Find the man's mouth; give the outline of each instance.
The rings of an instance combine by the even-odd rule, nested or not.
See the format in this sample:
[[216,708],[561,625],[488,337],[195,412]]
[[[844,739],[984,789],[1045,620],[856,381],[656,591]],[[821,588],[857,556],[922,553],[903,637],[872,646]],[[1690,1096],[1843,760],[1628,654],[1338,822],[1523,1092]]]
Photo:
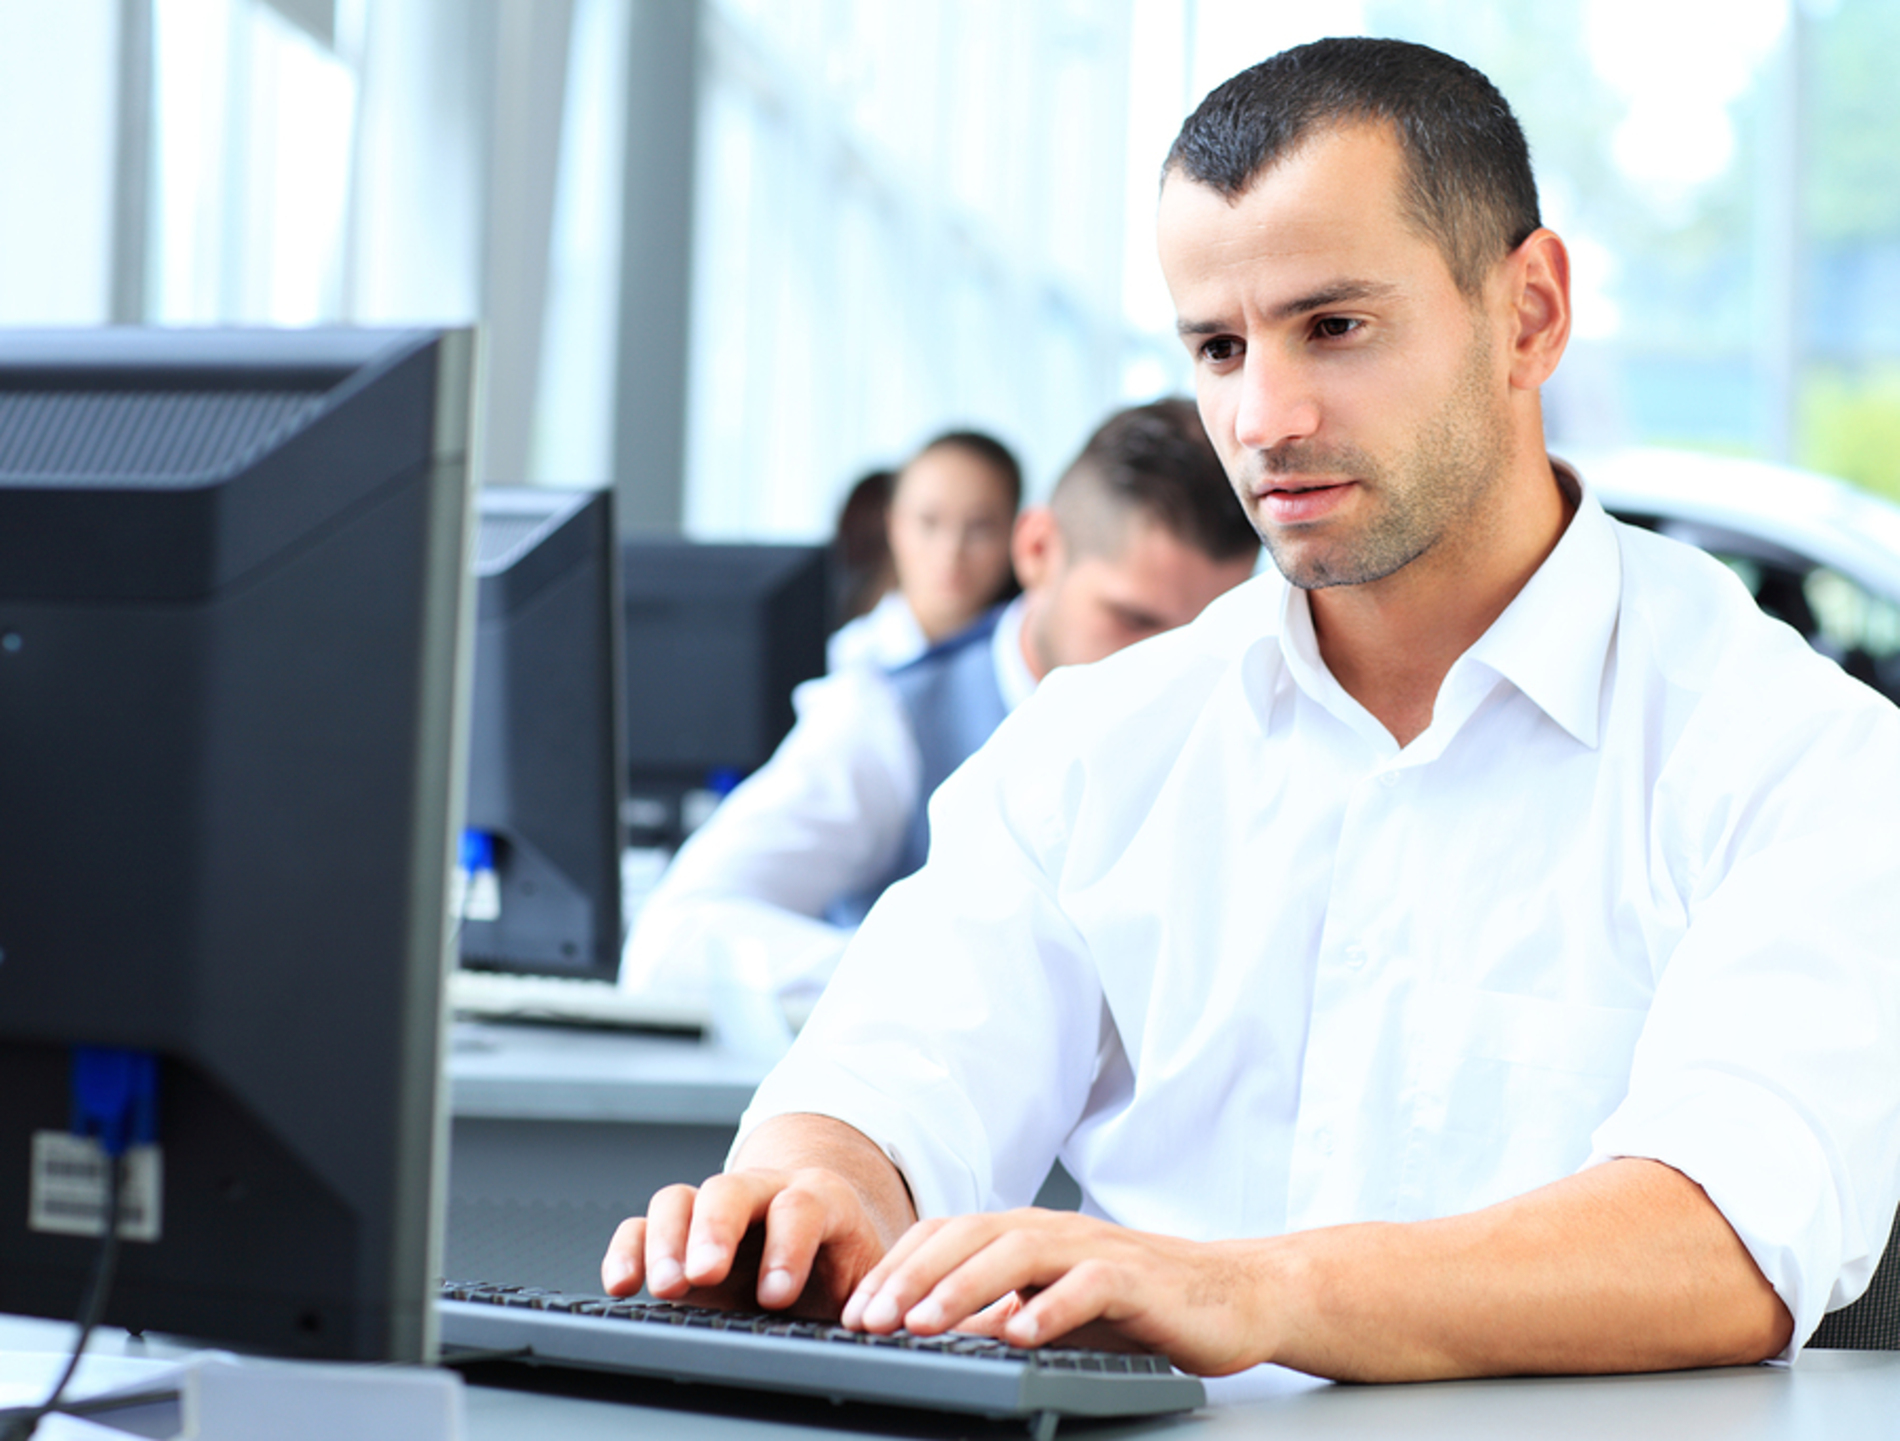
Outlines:
[[1357,483],[1351,477],[1273,477],[1254,487],[1255,502],[1267,519],[1280,523],[1292,524],[1322,519],[1340,506]]
[[1349,477],[1320,477],[1295,479],[1270,479],[1256,486],[1256,495],[1261,496],[1276,493],[1298,493],[1315,490],[1329,489],[1354,483]]

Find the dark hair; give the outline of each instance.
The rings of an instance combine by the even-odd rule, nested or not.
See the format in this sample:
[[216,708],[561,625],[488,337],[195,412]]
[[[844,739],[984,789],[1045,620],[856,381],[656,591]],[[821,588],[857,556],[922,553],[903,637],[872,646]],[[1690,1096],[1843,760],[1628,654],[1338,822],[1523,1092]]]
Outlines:
[[972,430],[953,430],[938,435],[921,447],[916,456],[945,448],[961,449],[989,465],[1004,483],[1012,512],[1021,506],[1023,485],[1021,467],[1014,453],[1000,441],[985,433]]
[[1191,400],[1168,398],[1117,412],[1100,426],[1056,485],[1050,503],[1071,554],[1111,554],[1119,549],[1130,515],[1143,514],[1212,560],[1231,560],[1257,553],[1261,542],[1242,509]]
[[895,583],[895,573],[887,539],[886,519],[896,474],[889,470],[874,470],[861,477],[851,488],[839,512],[832,543],[833,628],[870,611]]
[[1163,167],[1163,179],[1174,170],[1232,200],[1313,133],[1363,121],[1393,125],[1404,155],[1407,216],[1440,248],[1457,286],[1467,295],[1477,295],[1492,264],[1518,247],[1541,223],[1527,144],[1508,104],[1485,76],[1465,63],[1427,47],[1395,40],[1354,37],[1321,40],[1282,52],[1226,81],[1207,96],[1180,130]]

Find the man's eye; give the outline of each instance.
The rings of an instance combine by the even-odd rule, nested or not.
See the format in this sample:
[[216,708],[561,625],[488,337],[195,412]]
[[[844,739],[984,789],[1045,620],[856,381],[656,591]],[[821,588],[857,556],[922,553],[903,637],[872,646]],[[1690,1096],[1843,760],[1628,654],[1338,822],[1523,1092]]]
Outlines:
[[1363,327],[1363,322],[1355,318],[1339,316],[1322,316],[1315,321],[1314,330],[1319,337],[1329,339],[1342,338],[1355,332]]
[[1231,337],[1215,337],[1204,342],[1200,348],[1201,358],[1212,363],[1223,363],[1237,358],[1240,353],[1239,341]]

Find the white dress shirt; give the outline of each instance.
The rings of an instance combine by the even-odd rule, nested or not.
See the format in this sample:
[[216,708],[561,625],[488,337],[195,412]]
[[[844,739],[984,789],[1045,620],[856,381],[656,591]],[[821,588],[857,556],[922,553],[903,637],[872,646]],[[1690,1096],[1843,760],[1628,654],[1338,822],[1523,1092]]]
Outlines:
[[[902,703],[881,668],[860,663],[800,686],[794,696],[797,722],[768,763],[734,790],[682,848],[641,908],[622,960],[621,986],[650,992],[704,995],[709,988],[731,985],[793,1001],[807,1001],[826,983],[852,933],[822,919],[833,900],[877,884],[897,862],[913,817],[923,802],[921,757]],[[1014,708],[1036,687],[1020,645],[1023,608],[1020,596],[1000,615],[989,642],[1004,704]]]
[[839,1116],[887,1149],[925,1216],[1027,1204],[1058,1154],[1082,1187],[1085,1211],[1131,1226],[1197,1239],[1257,1236],[1369,1219],[1412,1220],[1472,1211],[1615,1156],[1658,1158],[1700,1182],[1791,1310],[1797,1351],[1823,1315],[1865,1289],[1900,1195],[1900,713],[1760,612],[1734,576],[1700,551],[1613,522],[1587,493],[1559,545],[1495,624],[1447,673],[1428,729],[1404,748],[1335,681],[1319,655],[1304,594],[1268,574],[1216,601],[1195,624],[1048,682],[933,799],[931,861],[875,906],[795,1046],[757,1095],[741,1132],[780,1112]]
[[834,673],[855,665],[869,665],[891,670],[921,656],[929,647],[929,640],[900,590],[888,591],[870,611],[844,624],[827,639],[827,671]]

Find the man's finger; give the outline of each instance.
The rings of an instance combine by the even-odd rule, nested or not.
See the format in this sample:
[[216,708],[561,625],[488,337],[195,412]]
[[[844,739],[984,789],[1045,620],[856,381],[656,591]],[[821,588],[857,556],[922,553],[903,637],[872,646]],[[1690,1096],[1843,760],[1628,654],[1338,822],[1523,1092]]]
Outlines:
[[697,1188],[685,1185],[675,1185],[664,1189],[655,1195],[649,1205],[645,1229],[645,1269],[647,1285],[652,1294],[663,1299],[678,1299],[689,1288],[683,1270],[688,1231],[697,1200]]
[[1006,1324],[1022,1307],[1025,1299],[1022,1293],[1012,1291],[975,1314],[958,1323],[954,1328],[959,1333],[1001,1339]]
[[610,1295],[623,1296],[638,1290],[644,1278],[646,1218],[641,1217],[626,1219],[617,1227],[601,1263],[602,1288]]
[[851,1329],[894,1329],[895,1320],[873,1327],[864,1320],[868,1306],[883,1290],[891,1278],[922,1245],[950,1222],[935,1219],[917,1222],[911,1226],[861,1280],[842,1311],[841,1324]]
[[1002,1328],[1001,1338],[1017,1346],[1032,1347],[1056,1340],[1106,1316],[1119,1301],[1125,1310],[1128,1298],[1120,1292],[1127,1282],[1110,1263],[1089,1259],[1078,1264],[1032,1297]]
[[820,1249],[850,1227],[853,1217],[840,1213],[839,1199],[811,1186],[794,1184],[774,1195],[768,1207],[757,1294],[759,1304],[768,1309],[780,1309],[792,1305],[804,1292]]
[[866,1312],[877,1316],[887,1298],[898,1306],[904,1327],[919,1334],[933,1335],[958,1326],[1005,1295],[1022,1289],[1040,1287],[1061,1278],[1076,1259],[1057,1233],[1019,1223],[999,1228],[948,1228],[922,1247]]
[[784,1173],[769,1171],[742,1171],[712,1177],[699,1188],[684,1246],[683,1275],[695,1287],[717,1286],[727,1280],[748,1230],[764,1218],[769,1204],[787,1183]]
[[[903,1325],[929,1335],[951,1328],[1018,1285],[1038,1283],[1037,1242],[1030,1238],[1028,1212],[969,1216],[912,1229],[900,1244],[901,1255],[880,1269],[883,1274],[862,1290],[865,1298],[856,1314],[864,1329],[884,1333]],[[999,1243],[1005,1247],[982,1264],[975,1260]],[[952,1275],[961,1279],[933,1298]]]

